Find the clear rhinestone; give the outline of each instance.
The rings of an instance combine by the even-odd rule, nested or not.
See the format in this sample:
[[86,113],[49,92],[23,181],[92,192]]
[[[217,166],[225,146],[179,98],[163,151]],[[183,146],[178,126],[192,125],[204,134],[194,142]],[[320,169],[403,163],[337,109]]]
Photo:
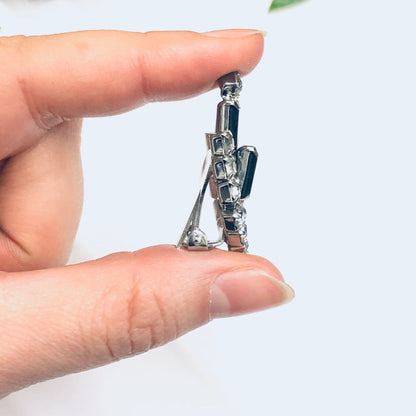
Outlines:
[[233,202],[236,202],[240,198],[241,192],[240,186],[237,180],[233,179],[234,180],[230,180],[229,185],[230,195]]
[[192,247],[193,246],[207,246],[207,238],[204,232],[198,228],[193,230],[189,236],[188,245]]
[[213,162],[215,177],[219,180],[232,180],[237,173],[237,170],[236,163],[233,157],[226,157],[222,160],[218,161],[214,161],[214,164]]
[[249,246],[249,245],[248,241],[247,236],[241,236],[241,242],[244,246],[246,251],[248,250]]
[[233,152],[234,150],[234,142],[233,138],[230,134],[224,133],[224,134],[212,137],[212,146],[211,146],[213,154],[217,156],[224,156],[229,154]]
[[227,179],[227,176],[223,160],[218,162],[214,162],[214,170],[215,176],[218,180],[222,180]]
[[238,229],[239,234],[243,237],[247,237],[247,228],[246,224],[242,224]]
[[242,87],[242,83],[240,75],[236,72],[225,75],[225,76],[219,79],[220,84],[222,99],[237,99],[241,91]]
[[219,185],[219,193],[221,201],[224,204],[229,204],[234,203],[239,200],[241,193],[240,187],[238,182],[233,179],[226,183]]
[[246,210],[242,205],[238,204],[235,207],[233,214],[233,218],[235,219],[235,222],[238,227],[244,224],[245,224],[245,222],[247,214],[246,215]]
[[226,157],[225,159],[224,157],[224,168],[228,179],[230,179],[237,174],[237,168],[236,163],[234,158],[230,157]]
[[219,186],[219,195],[222,203],[224,203],[224,204],[232,202],[230,193],[229,189],[229,185],[226,183],[224,184]]
[[225,100],[229,101],[233,101],[238,100],[239,96],[239,91],[237,87],[232,85],[226,85],[222,92],[222,98]]

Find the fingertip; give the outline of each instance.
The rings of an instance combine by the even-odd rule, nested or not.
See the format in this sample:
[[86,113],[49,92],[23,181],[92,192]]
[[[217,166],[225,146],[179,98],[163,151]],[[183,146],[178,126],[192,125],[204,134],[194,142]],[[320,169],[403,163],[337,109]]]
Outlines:
[[264,39],[267,33],[265,31],[254,29],[227,29],[225,30],[217,30],[203,33],[202,35],[213,38],[216,38],[222,41],[234,42],[235,46],[230,46],[229,52],[232,53],[232,49],[236,48],[238,50],[237,42],[241,44],[241,46],[246,52],[245,60],[240,63],[239,66],[227,72],[238,71],[242,76],[246,75],[256,67],[262,56],[264,48]]
[[222,275],[217,278],[211,288],[210,311],[210,318],[230,317],[259,311],[273,307],[282,305],[291,301],[294,297],[294,291],[288,284],[272,275],[267,274],[262,270],[236,270]]
[[204,293],[209,287],[209,295],[208,314],[209,320],[222,317],[228,317],[260,311],[269,308],[282,305],[291,301],[294,297],[294,291],[284,280],[278,269],[267,259],[257,256],[246,254],[230,252],[218,249],[202,252],[194,252],[182,249],[178,250],[171,247],[161,246],[153,249],[153,255],[159,255],[171,264],[173,269],[180,270],[178,280],[171,283],[175,288],[177,284],[190,290],[187,297],[190,301],[195,300],[194,309],[205,310],[206,306],[206,298]]
[[[218,78],[227,73],[239,70],[243,76],[255,68],[261,57],[263,50],[263,37],[259,31],[245,30],[222,31],[222,37],[187,31],[155,32],[140,33],[116,31],[96,31],[78,32],[25,39],[25,70],[23,74],[25,80],[27,93],[36,111],[42,116],[46,109],[54,114],[69,118],[115,114],[135,108],[148,102],[189,98],[210,89]],[[49,71],[44,71],[47,64]]]
[[248,36],[256,35],[260,35],[264,38],[266,36],[267,32],[255,29],[226,29],[224,30],[216,30],[204,32],[202,34],[206,36],[216,37],[223,38],[240,38]]

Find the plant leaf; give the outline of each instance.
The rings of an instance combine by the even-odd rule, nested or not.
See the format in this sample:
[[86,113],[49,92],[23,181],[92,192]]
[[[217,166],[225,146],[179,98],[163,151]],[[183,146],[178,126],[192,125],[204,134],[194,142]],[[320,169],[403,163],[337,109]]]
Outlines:
[[299,3],[304,1],[306,0],[273,0],[272,4],[270,5],[269,12],[275,10]]

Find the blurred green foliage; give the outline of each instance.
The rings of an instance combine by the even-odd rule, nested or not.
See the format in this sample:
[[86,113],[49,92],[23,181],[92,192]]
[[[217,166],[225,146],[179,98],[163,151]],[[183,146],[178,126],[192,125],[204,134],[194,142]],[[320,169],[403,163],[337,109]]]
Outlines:
[[272,11],[298,3],[305,1],[306,0],[273,0],[272,4],[270,5],[269,12]]

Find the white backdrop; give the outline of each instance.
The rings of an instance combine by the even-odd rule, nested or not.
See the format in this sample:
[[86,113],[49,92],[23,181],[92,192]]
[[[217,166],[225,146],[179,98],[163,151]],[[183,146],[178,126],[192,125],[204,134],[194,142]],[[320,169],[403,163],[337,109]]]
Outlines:
[[[158,350],[103,368],[44,383],[10,396],[0,403],[0,415],[17,416],[151,415],[306,415],[416,415],[415,264],[416,234],[415,161],[416,114],[415,5],[414,0],[362,0],[358,2],[334,0],[313,0],[280,13],[267,14],[268,0],[179,0],[137,1],[121,0],[35,1],[32,6],[15,0],[0,4],[2,34],[40,34],[83,29],[163,30],[174,29],[204,31],[222,28],[249,27],[268,30],[264,58],[256,70],[245,79],[241,99],[240,142],[257,146],[260,157],[251,200],[247,204],[251,251],[273,260],[298,294],[293,304],[250,316],[216,321]],[[86,198],[74,259],[96,258],[114,251],[131,250],[159,243],[175,243],[193,203],[205,150],[204,133],[213,130],[218,91],[180,103],[154,104],[118,117],[86,120],[83,136]]]

